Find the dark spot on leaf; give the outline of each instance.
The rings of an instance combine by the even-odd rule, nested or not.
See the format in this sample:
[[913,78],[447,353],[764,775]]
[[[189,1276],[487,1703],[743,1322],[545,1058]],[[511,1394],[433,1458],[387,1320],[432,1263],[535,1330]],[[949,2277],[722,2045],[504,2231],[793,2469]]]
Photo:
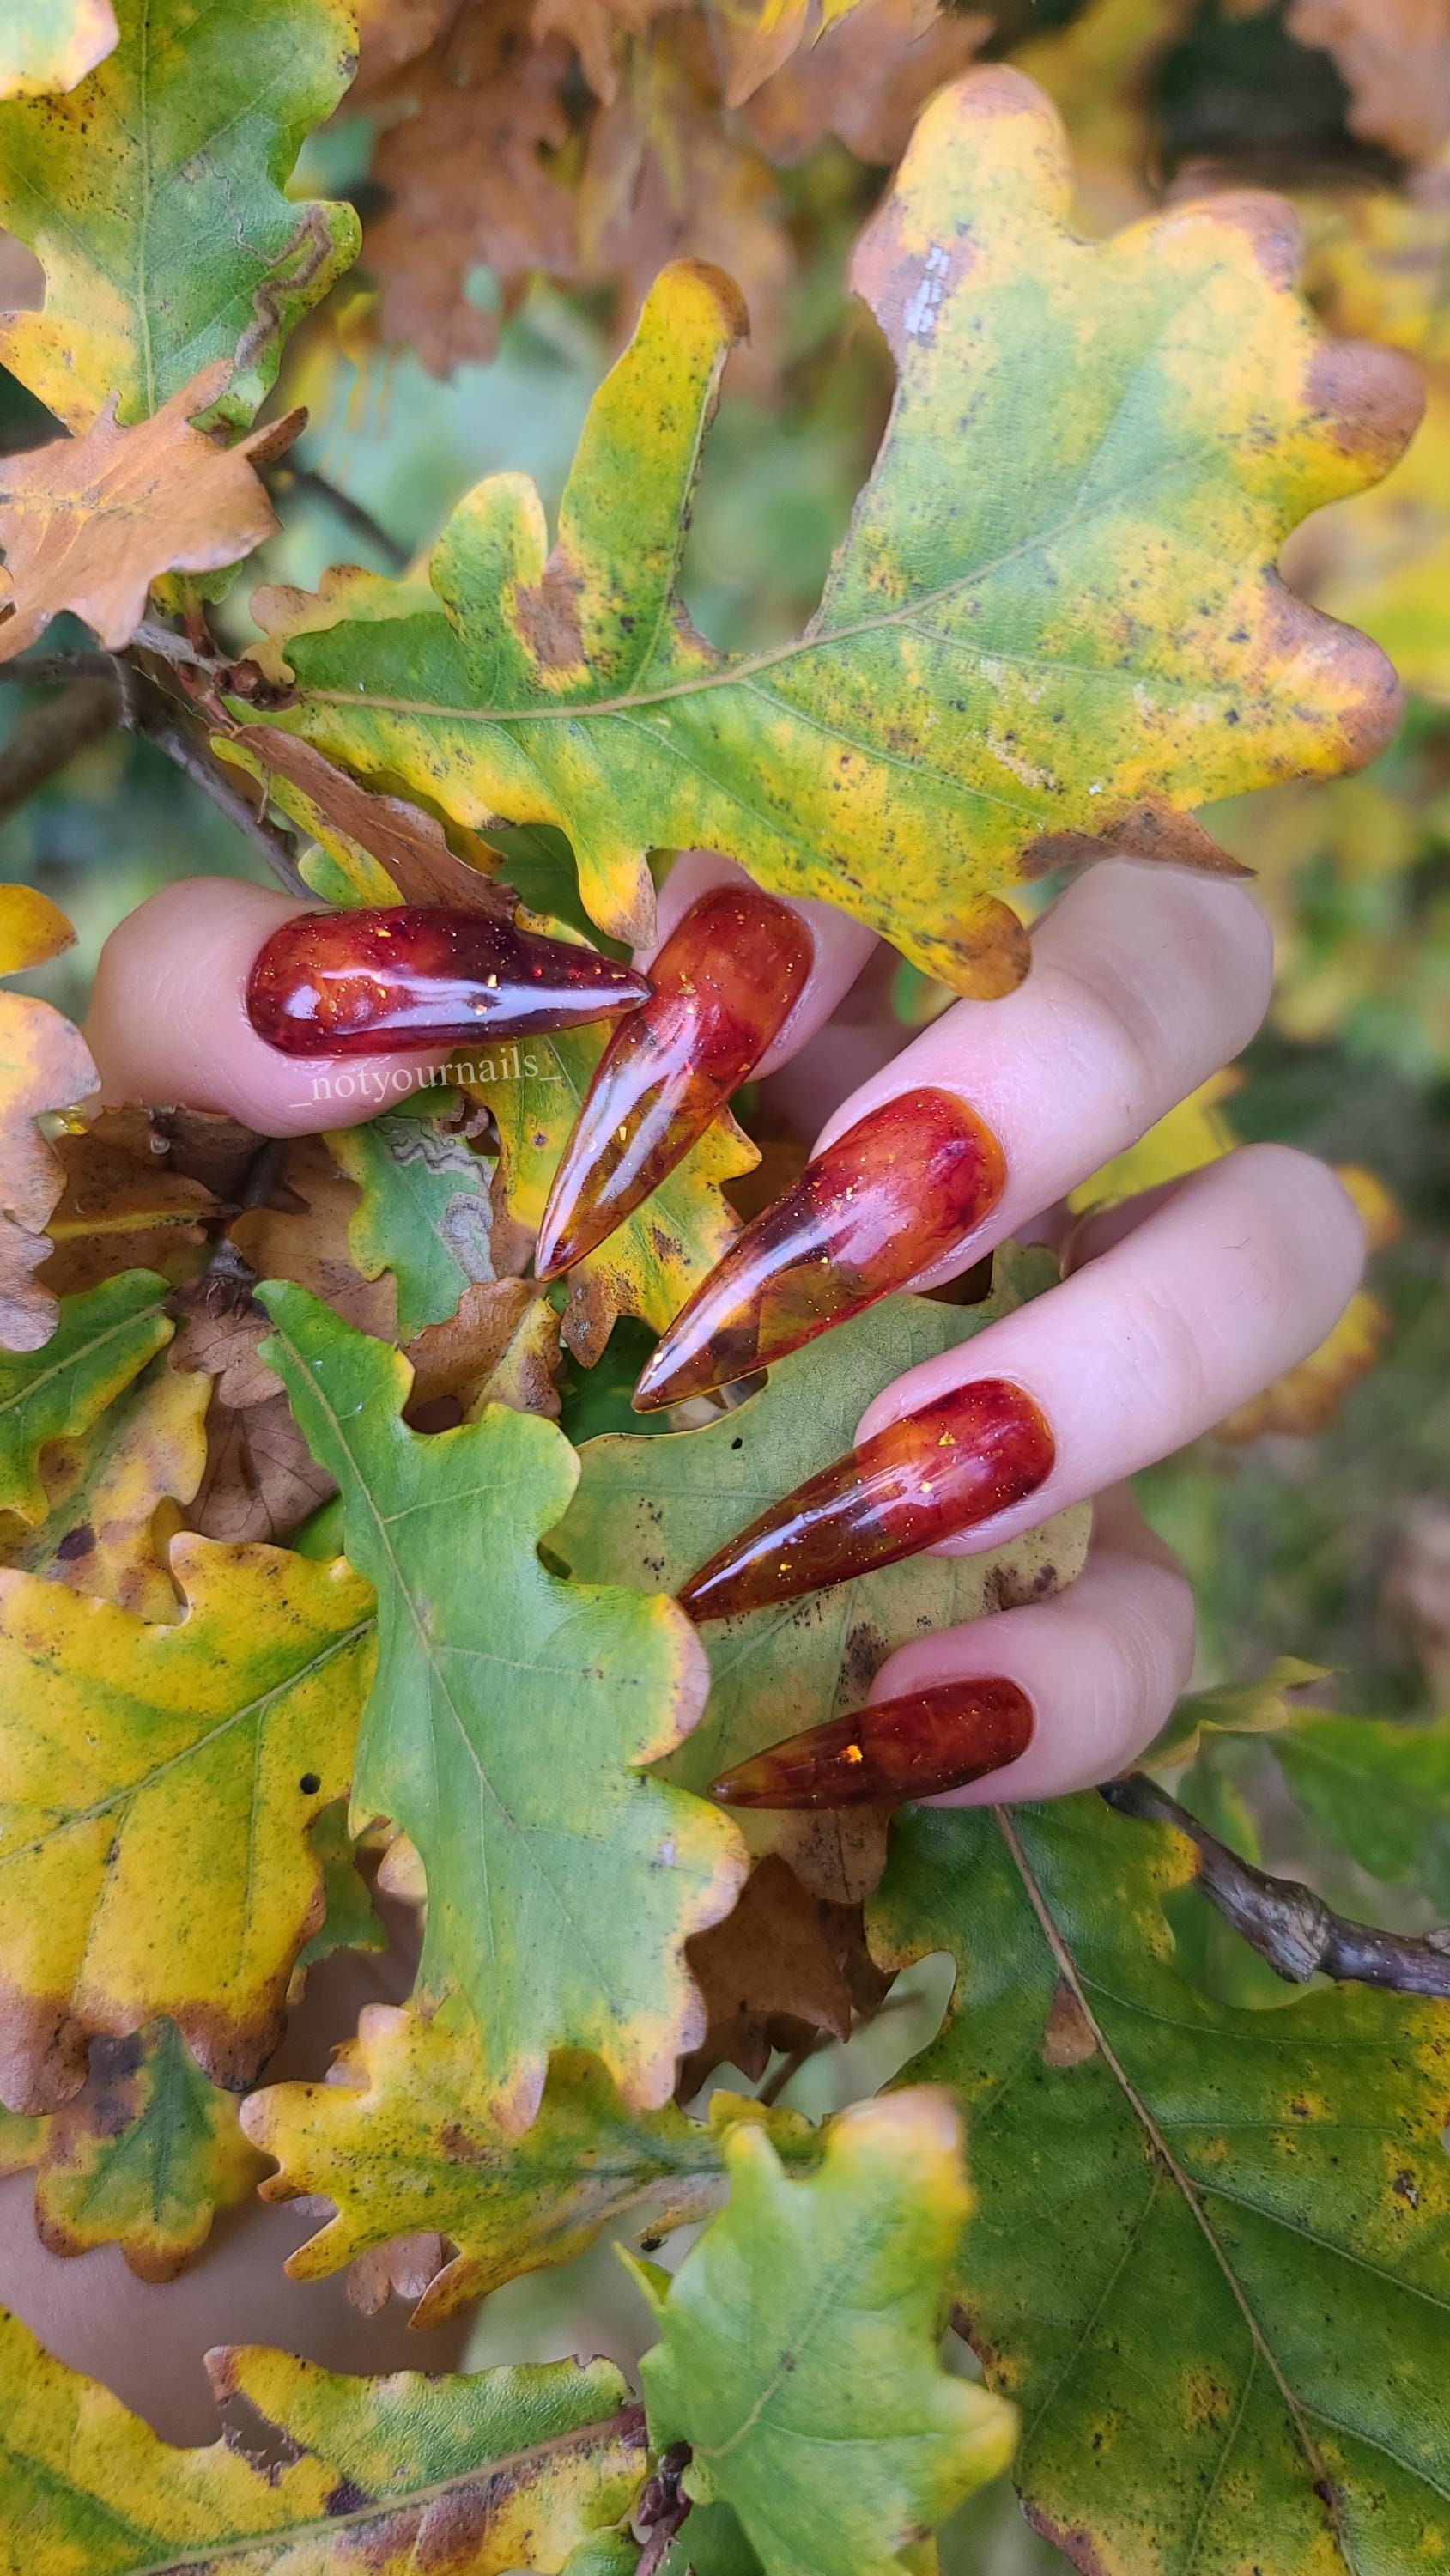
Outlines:
[[320,1775],[312,1771],[307,1771],[301,1777],[298,1785],[301,1793],[308,1796],[316,1794],[322,1785]]
[[66,1533],[57,1545],[55,1553],[58,1561],[70,1562],[89,1553],[95,1545],[94,1532],[90,1524],[82,1522]]
[[329,2516],[338,2516],[358,2511],[371,2501],[368,2493],[345,2475],[324,2499],[324,2511]]

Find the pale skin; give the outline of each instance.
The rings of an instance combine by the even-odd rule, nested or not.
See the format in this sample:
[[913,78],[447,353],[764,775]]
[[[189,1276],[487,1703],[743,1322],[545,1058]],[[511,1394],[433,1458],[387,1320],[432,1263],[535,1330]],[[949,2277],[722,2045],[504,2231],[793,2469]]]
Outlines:
[[[1021,1758],[945,1802],[971,1804],[1062,1795],[1112,1777],[1152,1741],[1190,1676],[1194,1612],[1187,1578],[1137,1514],[1123,1480],[1195,1438],[1312,1351],[1333,1327],[1358,1283],[1365,1255],[1361,1221],[1326,1166],[1291,1149],[1261,1144],[1073,1231],[1063,1284],[958,1350],[917,1368],[875,1397],[858,1429],[866,1435],[967,1378],[1001,1375],[1024,1387],[1053,1426],[1057,1463],[1031,1500],[948,1543],[948,1553],[985,1551],[1069,1503],[1097,1499],[1093,1544],[1082,1577],[1056,1598],[913,1641],[886,1662],[872,1688],[877,1699],[976,1674],[1010,1677],[1032,1700],[1036,1731]],[[1013,1235],[1062,1231],[1059,1202],[1246,1046],[1268,1007],[1273,959],[1263,916],[1239,885],[1113,860],[1084,873],[1036,926],[1029,979],[1004,1002],[959,1002],[908,1042],[850,996],[875,943],[824,904],[803,904],[816,954],[808,984],[761,1068],[807,1142],[824,1145],[886,1099],[927,1085],[958,1092],[995,1131],[1007,1158],[1007,1189],[985,1223],[917,1287],[939,1286]],[[64,2263],[36,2244],[25,2175],[0,2187],[0,2293],[66,2358],[115,2384],[172,2438],[203,2439],[215,2423],[196,2363],[211,2341],[272,2338],[346,2368],[447,2367],[457,2354],[450,2329],[408,2342],[396,2308],[366,2325],[324,2290],[280,2281],[279,2260],[310,2226],[285,2209],[232,2220],[179,2288],[138,2289],[112,2250]],[[223,1109],[265,1134],[297,1134],[374,1115],[397,1057],[297,1064],[273,1053],[248,1027],[241,997],[252,958],[276,924],[300,907],[281,895],[208,878],[165,889],[119,927],[102,952],[88,1036],[108,1098]],[[359,2003],[399,1985],[396,1962],[357,1961],[311,2009],[324,2017],[305,2071],[316,2074]],[[661,938],[729,863],[695,853],[678,862],[660,901]],[[351,1074],[352,1095],[313,1094],[315,1076]]]

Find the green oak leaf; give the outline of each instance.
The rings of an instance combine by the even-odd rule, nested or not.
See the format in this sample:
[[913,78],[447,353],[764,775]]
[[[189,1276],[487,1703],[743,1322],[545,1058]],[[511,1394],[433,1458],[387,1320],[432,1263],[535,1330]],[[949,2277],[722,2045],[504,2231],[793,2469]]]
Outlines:
[[1268,1745],[1295,1799],[1331,1840],[1381,1883],[1415,1885],[1442,1916],[1450,1916],[1450,1717],[1422,1727],[1319,1712],[1302,1712]]
[[409,1099],[364,1124],[329,1134],[326,1141],[337,1163],[359,1187],[362,1195],[347,1228],[350,1253],[363,1278],[372,1279],[391,1269],[397,1281],[399,1339],[404,1341],[453,1315],[467,1286],[496,1277],[491,1252],[491,1165],[443,1122],[457,1095],[428,1092]]
[[[895,1295],[775,1365],[761,1391],[701,1429],[660,1434],[658,1428],[601,1436],[583,1446],[579,1490],[551,1544],[578,1576],[676,1591],[692,1571],[773,1499],[850,1448],[868,1402],[909,1367],[968,1342],[993,1321],[1051,1285],[1059,1274],[1049,1253],[1006,1246],[995,1255],[993,1294],[974,1308],[924,1298]],[[701,1793],[719,1773],[779,1739],[859,1705],[886,1656],[926,1627],[941,1628],[1031,1599],[1075,1577],[1085,1552],[1091,1512],[1080,1506],[984,1555],[912,1559],[791,1603],[708,1625],[701,1631],[712,1671],[706,1715],[670,1761],[667,1776]],[[806,1816],[743,1814],[739,1821],[752,1851],[782,1850],[819,1894],[858,1897],[881,1865],[881,1819],[853,1810]]]
[[173,1327],[163,1308],[169,1284],[156,1273],[135,1269],[61,1301],[56,1331],[40,1349],[23,1353],[0,1352],[0,1511],[13,1513],[30,1528],[45,1520],[49,1504],[37,1463],[45,1443],[82,1437],[173,1335]]
[[700,2218],[718,2197],[724,2169],[722,2141],[736,2119],[763,2122],[793,2167],[817,2160],[819,2144],[800,2116],[719,2091],[706,2121],[690,2120],[671,2104],[643,2113],[630,2112],[596,2060],[573,2050],[555,2055],[537,2118],[521,2139],[499,2129],[482,2100],[477,2040],[472,2027],[450,2006],[429,2018],[411,2007],[368,2006],[340,2063],[341,2081],[281,2084],[250,2095],[242,2116],[246,2133],[280,2168],[263,2192],[270,2200],[315,2195],[335,2203],[334,2217],[287,2260],[292,2278],[320,2279],[395,2236],[426,2232],[449,2239],[456,2251],[423,2295],[411,2323],[429,2327],[526,2272],[567,2262],[644,2200],[668,2202],[661,2228]]
[[[324,1910],[322,1925],[299,1952],[296,1964],[298,1973],[341,1951],[381,1952],[388,1947],[388,1931],[373,1906],[368,1884],[357,1867],[356,1844],[348,1830],[346,1800],[340,1800],[323,1809],[312,1827],[312,1848],[322,1867]],[[323,1553],[337,1554],[335,1547]]]
[[451,1431],[419,1435],[401,1420],[412,1376],[403,1355],[356,1331],[303,1289],[272,1281],[258,1292],[276,1328],[263,1353],[283,1378],[308,1446],[341,1487],[347,1560],[373,1583],[378,1597],[378,1674],[363,1720],[353,1798],[354,1816],[390,1815],[417,1846],[429,1885],[422,1979],[435,1993],[457,1986],[480,2028],[482,2096],[508,2128],[526,2128],[538,2109],[550,2051],[567,2045],[596,2051],[633,2108],[657,2108],[672,2092],[676,2056],[695,2043],[701,2013],[683,1958],[685,1939],[728,1913],[745,1871],[744,1846],[725,1816],[641,1771],[672,1750],[697,1716],[707,1675],[693,1630],[673,1601],[562,1580],[539,1560],[538,1544],[563,1516],[578,1474],[575,1453],[553,1423],[497,1405]]
[[113,394],[123,424],[146,418],[214,361],[226,358],[235,372],[211,417],[245,428],[276,377],[284,338],[356,256],[360,228],[351,206],[290,199],[285,188],[304,138],[333,111],[354,70],[355,21],[344,0],[115,0],[120,43],[67,94],[0,105],[0,223],[37,251],[47,273],[44,311],[11,313],[0,320],[0,360],[72,429],[86,430]]
[[562,2576],[592,2563],[584,2552],[628,2519],[646,2471],[643,2421],[619,2372],[606,2362],[563,2362],[432,2378],[410,2371],[373,2379],[340,2375],[276,2349],[225,2345],[207,2354],[207,2371],[220,2404],[240,2400],[265,2426],[267,2453],[255,2457],[255,2423],[204,2448],[179,2449],[165,2442],[106,2389],[48,2355],[19,2320],[0,2311],[0,2570],[15,2576],[180,2576],[184,2568],[240,2576],[393,2576],[447,2566],[471,2576]]
[[944,2090],[924,2087],[853,2107],[831,2124],[818,2173],[790,2179],[762,2129],[740,2125],[725,2137],[731,2197],[685,2258],[664,2296],[636,2270],[661,2324],[661,2340],[640,2363],[651,2435],[658,2450],[684,2440],[692,2449],[684,2490],[704,2504],[728,2503],[769,2576],[889,2576],[921,2558],[904,2558],[970,2491],[1007,2465],[1015,2431],[1015,2411],[985,2390],[945,2373],[937,2355],[961,2232],[971,2201],[962,2167],[959,2123]]
[[1025,2429],[1015,2471],[1031,2519],[1083,2570],[1228,2569],[1396,2575],[1446,2556],[1450,2428],[1443,2396],[1450,2289],[1450,2166],[1440,2138],[1450,2111],[1450,2013],[1444,2005],[1351,1986],[1307,1993],[1274,2014],[1232,2008],[1194,1989],[1178,1974],[1163,1902],[1192,1883],[1195,1856],[1184,1836],[1113,1817],[1095,1796],[1015,1811],[905,1810],[872,1915],[872,1946],[886,1965],[946,1950],[959,1966],[948,2023],[899,2080],[950,2084],[970,2125],[978,2200],[961,2253],[961,2309],[990,2381],[1019,2404]]
[[311,600],[274,602],[271,670],[298,690],[274,718],[357,771],[423,794],[458,823],[557,825],[572,840],[589,915],[616,937],[645,939],[654,920],[648,851],[700,845],[734,855],[767,889],[835,902],[956,989],[1001,993],[1026,970],[1026,937],[1000,895],[1024,875],[1110,847],[1181,864],[1232,868],[1190,809],[1255,784],[1353,767],[1381,745],[1397,718],[1395,678],[1377,647],[1290,597],[1272,568],[1283,539],[1305,514],[1383,475],[1409,436],[1420,394],[1406,360],[1325,345],[1291,292],[1291,225],[1262,200],[1215,198],[1089,245],[1067,229],[1073,177],[1057,112],[1020,73],[994,65],[938,93],[856,255],[853,280],[885,331],[899,370],[892,421],[806,631],[731,658],[694,629],[676,587],[693,490],[724,358],[746,322],[737,292],[720,271],[687,262],[665,270],[587,419],[550,548],[540,495],[525,475],[494,475],[463,499],[433,550],[426,591],[342,569]]
[[162,2020],[131,2036],[94,2041],[87,2081],[80,2093],[46,2120],[44,2146],[38,2162],[35,2204],[37,2231],[52,2252],[74,2256],[106,2243],[118,2244],[131,2271],[146,2281],[168,2281],[195,2259],[210,2233],[215,2213],[247,2199],[264,2170],[263,2160],[240,2131],[238,2096],[212,2084],[193,2060],[173,2022]]

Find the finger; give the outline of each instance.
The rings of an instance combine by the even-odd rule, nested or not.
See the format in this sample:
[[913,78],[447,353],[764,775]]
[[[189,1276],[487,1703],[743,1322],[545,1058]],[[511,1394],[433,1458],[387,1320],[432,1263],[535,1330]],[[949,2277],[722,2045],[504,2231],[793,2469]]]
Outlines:
[[1135,1139],[1248,1041],[1268,1004],[1272,960],[1267,928],[1242,889],[1116,862],[1095,868],[1047,915],[1034,937],[1032,974],[1005,1000],[955,1005],[851,1096],[829,1121],[807,1170],[745,1230],[672,1324],[642,1376],[634,1401],[642,1410],[679,1402],[766,1365],[896,1288],[933,1286],[966,1268]]
[[1068,1794],[1110,1778],[1134,1760],[1158,1734],[1190,1677],[1193,1654],[1193,1593],[1180,1567],[1138,1522],[1130,1504],[1110,1536],[1095,1540],[1081,1578],[1054,1597],[910,1642],[880,1668],[866,1707],[756,1757],[715,1787],[727,1804],[820,1807],[938,1797],[953,1805],[1010,1802]]
[[101,1075],[106,1104],[176,1105],[225,1112],[262,1135],[287,1136],[350,1125],[372,1117],[446,1058],[443,1050],[292,1059],[259,1038],[246,1015],[246,987],[256,955],[279,926],[310,908],[282,894],[230,880],[211,878],[178,882],[149,899],[119,925],[102,949],[85,1033]]
[[689,1581],[680,1596],[695,1618],[711,1618],[784,1600],[935,1546],[960,1554],[992,1546],[1178,1449],[1303,1358],[1326,1337],[1355,1288],[1365,1255],[1362,1224],[1347,1194],[1327,1167],[1286,1147],[1248,1147],[1194,1176],[1132,1234],[1041,1298],[990,1326],[973,1341],[906,1373],[868,1407],[852,1450],[771,1509]]

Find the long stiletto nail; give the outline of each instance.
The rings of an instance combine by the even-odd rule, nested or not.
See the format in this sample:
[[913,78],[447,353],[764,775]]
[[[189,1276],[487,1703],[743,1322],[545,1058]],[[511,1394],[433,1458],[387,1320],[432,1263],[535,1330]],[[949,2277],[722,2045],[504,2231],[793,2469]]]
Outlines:
[[1017,1684],[1001,1676],[949,1682],[872,1704],[776,1743],[715,1780],[711,1793],[721,1803],[757,1809],[834,1808],[860,1804],[893,1805],[943,1794],[1002,1768],[1025,1752],[1035,1727],[1032,1703]]
[[666,1177],[764,1055],[805,986],[813,947],[803,920],[786,906],[750,887],[722,886],[706,894],[686,914],[650,966],[651,998],[609,1039],[557,1173],[539,1233],[535,1265],[538,1277],[558,1275],[603,1241]]
[[1035,1403],[1013,1382],[988,1378],[953,1390],[917,1412],[900,1418],[800,1485],[707,1562],[682,1589],[679,1600],[696,1623],[781,1602],[908,1557],[1023,1501],[1044,1482],[1055,1460],[1052,1433]]
[[565,1029],[637,1008],[651,991],[647,978],[590,948],[521,931],[502,914],[420,906],[298,915],[271,934],[253,964],[245,998],[251,1025],[266,1042],[288,1055],[313,1056],[451,1045],[483,1038],[512,1037]]
[[925,1089],[897,1096],[870,1113],[807,1165],[794,1184],[746,1228],[672,1324],[641,1375],[632,1400],[638,1411],[672,1404],[750,1373],[790,1352],[945,1259],[978,1228],[1002,1194],[1007,1173],[999,1141],[963,1100],[941,1089]]

